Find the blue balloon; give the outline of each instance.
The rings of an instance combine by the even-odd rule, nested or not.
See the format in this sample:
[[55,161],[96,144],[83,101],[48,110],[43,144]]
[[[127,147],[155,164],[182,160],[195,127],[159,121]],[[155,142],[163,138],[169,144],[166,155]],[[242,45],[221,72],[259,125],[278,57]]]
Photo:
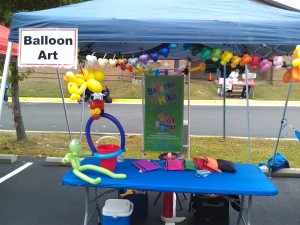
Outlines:
[[169,48],[173,50],[178,50],[178,44],[172,43],[170,45],[169,43]]
[[115,157],[122,153],[126,151],[125,146],[125,133],[123,128],[119,121],[114,117],[111,115],[107,113],[102,113],[101,116],[101,118],[106,118],[110,120],[116,125],[119,130],[121,139],[120,142],[120,149],[115,152],[107,154],[99,154],[96,149],[93,143],[91,136],[90,129],[91,131],[91,126],[93,122],[95,119],[91,116],[87,122],[85,130],[86,135],[86,139],[89,146],[92,151],[94,156],[101,159],[106,159]]

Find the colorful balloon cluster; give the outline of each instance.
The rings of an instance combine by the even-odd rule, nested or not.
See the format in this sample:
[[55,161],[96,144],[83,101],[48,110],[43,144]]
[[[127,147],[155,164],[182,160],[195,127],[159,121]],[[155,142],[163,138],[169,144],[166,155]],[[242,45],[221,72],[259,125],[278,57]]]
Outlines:
[[82,73],[78,74],[74,74],[72,71],[68,71],[64,77],[63,79],[68,83],[68,90],[70,94],[71,94],[70,99],[76,101],[80,100],[81,96],[86,89],[87,88],[91,91],[95,93],[101,93],[102,89],[102,87],[101,82],[104,80],[105,76],[104,72],[102,70],[98,70],[82,68]]
[[[293,80],[293,81],[298,82],[300,82],[300,45],[297,45],[295,51],[294,49],[292,64],[293,68],[292,69],[288,69],[285,73],[283,77],[283,81],[284,83],[288,83]],[[286,65],[287,67],[287,64]]]

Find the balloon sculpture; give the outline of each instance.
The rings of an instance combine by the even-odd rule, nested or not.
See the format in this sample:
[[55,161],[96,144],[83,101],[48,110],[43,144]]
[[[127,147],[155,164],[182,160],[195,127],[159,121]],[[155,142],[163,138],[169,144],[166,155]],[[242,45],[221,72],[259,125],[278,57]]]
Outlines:
[[280,69],[282,67],[284,63],[283,64],[283,60],[282,56],[275,56],[273,59],[273,65],[274,65],[276,69]]
[[90,153],[82,152],[82,144],[80,140],[74,139],[70,141],[69,146],[70,152],[66,154],[64,158],[62,159],[62,163],[65,163],[70,162],[73,169],[73,173],[78,177],[87,182],[95,185],[99,183],[101,180],[100,176],[95,179],[90,177],[83,173],[83,171],[88,170],[92,170],[97,172],[102,173],[113,178],[120,179],[124,179],[126,178],[126,174],[116,174],[105,168],[89,164],[83,165],[80,164],[80,162],[79,158],[82,157],[89,156],[92,154]]
[[[293,80],[293,81],[298,82],[300,82],[300,45],[297,45],[295,50],[294,50],[292,63],[288,62],[285,63],[287,69],[288,69],[285,73],[283,77],[283,81],[284,83],[288,83]],[[293,67],[291,69],[291,63]]]
[[233,54],[229,51],[224,51],[222,55],[221,56],[221,63],[222,65],[226,65],[231,59],[233,56]]
[[105,76],[104,72],[100,70],[98,70],[82,68],[82,73],[84,74],[75,74],[71,71],[68,71],[64,77],[64,81],[68,82],[68,90],[71,95],[70,98],[72,100],[80,100],[81,96],[87,87],[90,91],[91,91],[95,93],[101,93],[102,89],[102,86],[100,82],[104,81]]
[[259,56],[255,55],[253,57],[252,55],[251,68],[253,70],[259,69],[258,68],[259,64],[261,60],[261,58]]
[[241,61],[241,57],[235,55],[235,56],[232,57],[231,62],[231,66],[232,68],[236,68],[237,66],[240,62]]
[[252,57],[250,55],[246,54],[244,54],[241,59],[240,64],[240,66],[244,66],[251,63],[252,59]]
[[217,62],[221,56],[222,52],[223,51],[219,48],[214,48],[212,51],[212,60],[213,62]]
[[267,59],[263,59],[259,64],[260,73],[261,72],[263,73],[266,72],[272,68],[272,63]]

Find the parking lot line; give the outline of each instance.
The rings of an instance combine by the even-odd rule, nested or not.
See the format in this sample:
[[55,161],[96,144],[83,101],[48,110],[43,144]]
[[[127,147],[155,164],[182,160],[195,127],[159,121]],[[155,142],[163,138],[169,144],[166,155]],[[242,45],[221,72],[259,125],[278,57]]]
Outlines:
[[17,174],[28,167],[34,163],[29,162],[27,163],[13,171],[6,175],[1,178],[0,179],[0,183],[1,183],[8,179]]

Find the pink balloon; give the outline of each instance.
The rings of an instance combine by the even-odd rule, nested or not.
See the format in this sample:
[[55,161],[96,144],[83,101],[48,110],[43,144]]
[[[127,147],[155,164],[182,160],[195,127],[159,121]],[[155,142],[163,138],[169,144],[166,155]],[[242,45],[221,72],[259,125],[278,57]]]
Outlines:
[[265,72],[266,72],[271,69],[272,65],[272,64],[269,60],[265,59],[261,61],[260,64],[260,72],[264,73]]
[[275,56],[273,59],[273,65],[274,65],[276,69],[280,69],[283,65],[283,58],[280,56]]

